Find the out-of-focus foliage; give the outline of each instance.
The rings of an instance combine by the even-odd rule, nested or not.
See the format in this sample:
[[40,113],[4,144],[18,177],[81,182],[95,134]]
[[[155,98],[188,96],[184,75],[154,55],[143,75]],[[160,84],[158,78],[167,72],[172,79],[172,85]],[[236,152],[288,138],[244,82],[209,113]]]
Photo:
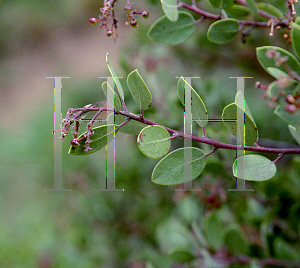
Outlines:
[[[202,190],[197,192],[175,192],[175,187],[158,185],[151,182],[152,171],[159,160],[146,158],[138,148],[135,136],[119,132],[116,141],[115,187],[125,191],[113,192],[102,192],[97,189],[105,189],[105,149],[88,156],[68,156],[70,137],[63,145],[63,188],[73,190],[69,192],[44,192],[53,187],[53,137],[51,133],[53,125],[53,105],[51,101],[35,105],[36,113],[22,132],[7,132],[0,127],[1,140],[4,144],[1,151],[0,228],[0,267],[147,267],[240,267],[230,263],[231,257],[244,254],[255,260],[271,258],[299,262],[300,236],[300,156],[284,156],[277,164],[277,173],[272,179],[260,182],[246,182],[246,188],[254,191],[241,192],[227,191],[235,188],[235,179],[232,174],[232,164],[236,157],[235,151],[219,150],[206,159],[206,166],[201,175],[193,181],[193,188]],[[184,43],[170,47],[153,43],[148,39],[147,32],[151,24],[163,14],[160,1],[131,1],[146,10],[150,10],[149,21],[139,21],[139,27],[130,32],[132,43],[123,50],[118,62],[113,63],[122,67],[124,77],[137,68],[152,94],[152,105],[145,113],[146,118],[168,127],[183,131],[184,111],[177,93],[177,84],[179,77],[200,76],[192,80],[192,86],[205,104],[210,118],[220,120],[224,107],[233,102],[236,92],[236,80],[228,77],[254,76],[246,81],[245,97],[259,130],[259,144],[275,148],[277,140],[281,147],[297,146],[284,121],[279,119],[262,99],[262,91],[253,87],[257,80],[272,82],[273,78],[261,67],[256,57],[256,46],[275,45],[292,52],[292,47],[282,39],[283,32],[271,38],[268,30],[254,29],[244,44],[237,38],[229,44],[219,45],[208,41],[207,32],[210,24],[205,21],[196,27],[193,36]],[[35,42],[47,42],[48,29],[64,27],[76,28],[88,22],[76,19],[79,12],[98,14],[99,1],[4,1],[0,3],[1,38],[1,57],[18,50],[21,46],[35,47]],[[74,87],[78,94],[66,95],[66,106],[76,102],[85,105],[90,101],[88,92],[95,92],[95,82]],[[207,135],[219,141],[235,143],[223,123],[207,123]],[[138,114],[139,110],[131,96],[124,79],[120,79],[124,92],[124,97],[128,110]],[[183,147],[183,139],[173,139],[170,151]],[[210,146],[193,142],[193,146],[198,147],[206,153],[212,150]],[[271,1],[280,11],[285,12],[284,1]],[[195,123],[192,128],[195,135],[202,136],[202,129]],[[276,156],[263,154],[267,158],[274,160]],[[258,261],[256,266],[248,264],[242,267],[260,267]],[[211,5],[206,1],[197,1],[205,6]],[[100,82],[97,90],[102,91]]]

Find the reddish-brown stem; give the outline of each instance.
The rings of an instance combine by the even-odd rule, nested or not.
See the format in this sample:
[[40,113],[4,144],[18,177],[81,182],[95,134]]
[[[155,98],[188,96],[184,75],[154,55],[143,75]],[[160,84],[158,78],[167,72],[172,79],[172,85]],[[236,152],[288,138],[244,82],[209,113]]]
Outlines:
[[284,154],[280,153],[277,158],[273,161],[271,162],[275,163],[279,161],[283,156],[283,155]]
[[245,146],[243,147],[239,145],[228,144],[216,141],[206,138],[202,138],[185,134],[179,131],[174,130],[156,123],[149,120],[145,118],[141,118],[139,115],[132,114],[127,111],[117,111],[113,109],[109,108],[104,108],[98,107],[96,108],[89,108],[84,111],[83,108],[74,109],[73,111],[80,111],[84,113],[90,111],[99,111],[101,108],[101,111],[113,111],[117,114],[120,114],[136,121],[149,125],[158,125],[166,129],[170,133],[174,134],[178,137],[186,138],[202,143],[211,145],[217,148],[223,149],[236,150],[241,150],[259,152],[269,153],[282,154],[282,155],[289,154],[300,154],[300,148],[291,149],[277,148],[271,148],[251,146]]
[[[203,16],[205,18],[207,18],[215,20],[225,19],[227,18],[217,15],[204,11],[200,9],[194,5],[190,5],[185,3],[181,1],[177,1],[178,5],[178,8],[181,8],[179,7],[185,8],[193,12]],[[248,21],[238,20],[239,24],[244,25],[250,25],[262,27],[269,27],[270,25],[266,22]],[[276,20],[277,18],[269,14],[258,9],[258,14],[267,18]],[[287,22],[281,22],[283,21],[279,22],[278,21],[278,25],[285,27],[289,25],[288,24]],[[237,1],[239,2],[243,5],[248,5],[242,0]]]
[[119,130],[119,129],[129,122],[131,119],[129,118],[127,118],[123,123],[118,126],[119,127],[115,129],[115,131]]
[[217,147],[213,147],[211,151],[203,156],[206,157],[210,155],[215,152],[218,148]]
[[[271,15],[270,14],[259,9],[257,10],[258,12],[258,14],[266,18],[271,19],[277,19],[277,18]],[[237,0],[238,3],[244,6],[248,6],[247,5],[246,1],[242,0]]]

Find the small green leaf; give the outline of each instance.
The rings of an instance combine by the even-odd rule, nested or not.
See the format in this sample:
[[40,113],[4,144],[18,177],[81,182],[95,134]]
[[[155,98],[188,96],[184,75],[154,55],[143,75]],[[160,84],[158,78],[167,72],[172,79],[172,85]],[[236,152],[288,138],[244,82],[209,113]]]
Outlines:
[[210,245],[212,249],[217,250],[222,246],[223,242],[223,225],[216,213],[212,213],[210,214],[205,216],[203,220],[203,230]]
[[185,105],[185,90],[186,82],[189,89],[190,87],[192,91],[191,95],[192,99],[191,107],[193,119],[200,120],[195,122],[200,126],[203,127],[207,124],[208,120],[208,114],[205,106],[202,100],[195,90],[182,78],[180,78],[177,84],[177,90],[179,98],[184,107]]
[[[231,134],[232,134],[238,139],[240,143],[244,144],[252,144],[257,141],[258,137],[258,131],[256,126],[254,122],[246,112],[245,111],[244,117],[244,124],[240,124],[239,128],[238,130],[237,122],[227,121],[232,119],[237,120],[237,115],[238,109],[242,112],[244,112],[244,110],[239,106],[235,103],[233,103],[226,106],[223,111],[222,116],[223,123],[225,124]],[[244,133],[244,135],[241,134]]]
[[236,159],[233,165],[233,174],[236,178],[237,176],[237,166],[244,166],[244,171],[242,176],[239,176],[240,179],[244,179],[250,181],[262,181],[270,179],[274,176],[276,172],[276,168],[275,164],[265,157],[260,155],[245,155]]
[[[92,142],[90,143],[90,147],[93,149],[86,152],[87,151],[83,151],[87,148],[84,147],[86,139],[86,138],[80,141],[80,145],[75,147],[71,146],[68,153],[74,155],[86,155],[91,154],[101,149],[107,145],[114,137],[114,125],[102,125],[104,126],[97,127],[92,129],[94,133],[91,137]],[[79,136],[78,139],[79,139],[84,136],[83,135],[87,133],[86,131],[85,133]]]
[[298,260],[299,252],[298,252],[291,246],[289,244],[279,237],[277,237],[274,242],[274,244],[275,254],[276,258],[289,261],[296,261]]
[[[279,18],[283,17],[283,13],[280,10],[273,6],[273,5],[261,2],[256,4],[257,8],[275,17]],[[261,19],[267,20],[267,18],[260,16]]]
[[299,60],[300,58],[300,17],[297,17],[295,22],[292,25],[293,27],[291,31],[291,36],[293,49],[296,54]]
[[225,11],[234,17],[238,18],[242,18],[248,15],[249,13],[249,9],[247,7],[239,5],[234,5],[229,8],[226,8]]
[[209,0],[213,7],[220,9],[229,8],[233,5],[234,1],[235,0]]
[[178,20],[178,9],[177,0],[161,0],[162,6],[162,10],[163,8],[164,13],[170,21],[175,22]]
[[[118,130],[119,131],[126,134],[134,135],[138,135],[140,132],[145,126],[146,125],[142,123],[135,120],[130,120],[130,121]],[[125,121],[126,121],[126,117],[120,114],[115,114],[115,115],[112,113],[107,117],[110,118],[111,116],[115,116],[115,120],[116,127],[117,127]]]
[[245,98],[242,97],[242,95],[241,91],[238,91],[235,98],[235,102],[238,106],[239,103],[244,103],[245,109],[246,114],[247,114],[254,123],[255,125],[255,122],[251,112],[249,108],[245,99]]
[[199,207],[198,200],[193,197],[195,196],[186,196],[182,198],[181,198],[177,204],[177,209],[178,213],[183,220],[187,223],[190,224],[194,221],[195,221],[199,220],[201,211]]
[[267,70],[267,72],[273,76],[274,78],[279,79],[281,77],[287,77],[288,75],[283,71],[277,68],[273,67],[268,67]]
[[280,90],[280,89],[277,84],[277,81],[275,81],[271,83],[268,87],[267,91],[267,95],[269,98],[274,97],[276,97],[278,94]]
[[188,12],[180,11],[178,14],[178,20],[175,22],[171,22],[165,15],[158,19],[150,28],[147,34],[150,39],[155,42],[166,45],[176,45],[182,43],[192,36],[194,32],[195,27],[194,23],[195,21],[192,15]]
[[184,247],[175,247],[177,248],[173,248],[169,251],[169,255],[174,261],[182,263],[188,263],[195,259],[195,255],[193,253],[190,248]]
[[299,146],[300,144],[300,126],[295,127],[291,125],[288,125],[289,130],[294,139],[298,142]]
[[122,110],[122,106],[119,98],[112,88],[106,83],[108,82],[103,82],[102,85],[102,89],[105,95],[107,96],[107,86],[113,93],[114,98],[108,100],[112,104],[114,104],[115,109],[119,111],[120,110]]
[[[185,182],[190,181],[198,177],[202,172],[205,166],[206,162],[206,158],[204,157],[204,153],[201,149],[194,147],[187,147],[183,148],[180,148],[170,153],[163,158],[158,163],[155,167],[152,174],[152,182],[162,185],[172,185],[181,184]],[[184,178],[184,167],[192,169],[192,176],[189,178]],[[184,164],[184,153],[192,154],[192,162]]]
[[283,77],[287,78],[290,82],[295,83],[297,83],[297,81],[293,79],[291,79],[288,75],[288,74],[281,70],[277,68],[273,67],[268,67],[267,70],[267,72],[273,76],[274,78],[278,79],[282,77]]
[[247,254],[249,250],[249,246],[243,234],[240,230],[238,226],[238,225],[233,224],[228,227],[227,228],[224,235],[224,241],[226,246],[231,253],[235,255],[240,255]]
[[256,19],[259,17],[256,4],[254,0],[246,0],[247,6],[248,7],[250,12],[252,16]]
[[300,126],[300,117],[298,113],[292,114],[286,112],[284,106],[280,105],[278,105],[275,110],[274,113],[282,119],[290,124],[294,125],[295,126]]
[[108,53],[107,52],[106,58],[106,62],[109,70],[116,84],[121,100],[124,101],[124,92],[120,82],[110,61]]
[[[270,98],[274,97],[276,98],[281,90],[277,84],[277,81],[273,81],[268,87],[267,92],[267,96]],[[298,85],[292,84],[291,84],[284,89],[287,94],[290,94],[294,95],[294,91],[298,92]],[[276,102],[279,104],[287,105],[286,104],[286,102],[284,98],[282,97]]]
[[274,74],[269,72],[275,70],[273,69],[269,69],[267,68],[271,67],[279,69],[285,73],[287,73],[287,70],[282,66],[276,66],[275,61],[273,58],[268,58],[265,53],[269,50],[273,49],[280,53],[280,57],[288,56],[288,59],[286,63],[287,63],[292,70],[298,73],[300,73],[300,64],[296,57],[294,56],[289,52],[279,47],[271,46],[262,46],[264,47],[259,47],[256,49],[257,53],[257,58],[261,65],[266,71],[272,75]]
[[156,229],[156,234],[157,240],[161,250],[165,253],[169,253],[172,249],[177,248],[187,248],[191,247],[191,240],[190,242],[191,235],[188,229],[179,222],[179,220],[174,217],[172,217],[160,223]]
[[148,157],[155,159],[160,158],[164,156],[169,152],[171,144],[170,137],[170,135],[166,129],[160,126],[156,125],[150,125],[152,126],[148,126],[141,130],[141,131],[137,138],[137,143],[139,148],[142,153]]
[[239,28],[239,24],[237,20],[233,19],[223,19],[215,22],[211,24],[208,30],[207,34],[207,38],[212,42],[219,44],[224,44],[233,40],[236,35],[238,32]]
[[131,94],[136,104],[140,110],[146,110],[151,106],[152,102],[152,97],[150,92],[147,86],[137,70],[134,70],[128,75],[127,80],[127,84]]

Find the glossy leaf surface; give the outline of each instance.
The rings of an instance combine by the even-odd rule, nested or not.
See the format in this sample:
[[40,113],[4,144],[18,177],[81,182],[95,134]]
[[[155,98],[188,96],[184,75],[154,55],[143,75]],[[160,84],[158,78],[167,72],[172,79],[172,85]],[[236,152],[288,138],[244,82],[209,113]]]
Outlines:
[[178,9],[177,0],[161,0],[162,6],[162,10],[163,8],[164,13],[170,21],[175,22],[177,21],[178,17]]
[[185,92],[186,82],[187,84],[187,89],[191,89],[192,93],[191,92],[192,101],[191,106],[192,114],[192,118],[195,120],[200,120],[195,122],[200,126],[203,127],[207,124],[208,116],[208,114],[204,103],[196,91],[182,78],[180,78],[177,84],[177,90],[179,98],[184,107],[185,105]]
[[224,44],[229,42],[234,39],[239,29],[239,24],[237,20],[233,19],[223,19],[215,22],[211,24],[208,30],[207,34],[207,38],[212,42],[219,44]]
[[194,23],[195,21],[192,15],[188,12],[180,11],[178,14],[178,19],[176,22],[172,22],[166,17],[168,16],[163,16],[156,21],[150,28],[148,32],[148,37],[154,42],[166,45],[176,45],[182,43],[192,36],[194,32],[195,27]]
[[127,84],[130,92],[136,104],[140,110],[146,110],[151,106],[152,102],[152,97],[150,92],[147,86],[137,70],[134,70],[128,75],[127,80]]
[[155,125],[151,125],[146,127],[142,129],[137,138],[137,143],[139,148],[142,153],[148,157],[155,159],[160,158],[164,156],[169,152],[171,144],[170,137],[170,135],[166,129],[160,126]]
[[[172,185],[181,184],[185,182],[190,181],[198,177],[202,172],[204,168],[206,163],[206,159],[204,157],[204,153],[201,149],[194,147],[186,147],[184,148],[180,148],[172,152],[167,155],[162,159],[160,161],[155,167],[152,174],[152,182],[163,185]],[[189,178],[184,178],[184,166],[192,169],[192,176]],[[185,164],[184,161],[184,152],[192,154],[192,162]]]
[[274,163],[273,163],[267,158],[263,156],[259,155],[244,155],[235,160],[234,164],[233,165],[233,174],[236,178],[237,176],[237,166],[244,166],[244,169],[243,176],[239,176],[240,179],[244,179],[250,181],[262,181],[270,179],[275,175],[276,171],[276,167]]

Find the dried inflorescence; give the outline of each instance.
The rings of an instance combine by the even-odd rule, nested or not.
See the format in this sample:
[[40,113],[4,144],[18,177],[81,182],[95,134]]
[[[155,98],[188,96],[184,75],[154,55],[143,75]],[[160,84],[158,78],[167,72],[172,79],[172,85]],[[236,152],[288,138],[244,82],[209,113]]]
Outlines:
[[[83,135],[79,140],[78,138],[79,132],[79,128],[82,124],[81,119],[85,118],[84,117],[83,114],[86,113],[89,108],[93,108],[91,103],[87,105],[82,108],[78,109],[76,109],[70,108],[67,113],[65,118],[62,120],[61,133],[61,137],[62,141],[66,141],[64,139],[67,135],[71,128],[75,131],[71,131],[72,136],[73,134],[73,138],[71,141],[71,145],[74,146],[79,146],[81,140],[86,139],[85,143],[85,147],[86,147],[85,151],[91,150],[92,149],[89,145],[92,140],[90,138],[94,133],[92,130],[92,122],[88,123],[87,126],[87,133]],[[70,126],[74,123],[75,121],[75,126]]]
[[[114,11],[114,6],[116,1],[111,1],[105,0],[104,2],[104,6],[100,8],[100,12],[103,13],[99,15],[99,19],[94,18],[90,18],[89,21],[93,26],[97,25],[98,22],[100,22],[100,28],[105,27],[106,29],[106,35],[111,36],[114,32],[115,34],[115,41],[117,37],[117,24],[118,20],[115,16]],[[127,1],[127,5],[123,8],[127,14],[127,20],[126,22],[127,26],[130,22],[130,25],[134,28],[138,26],[137,19],[136,21],[135,15],[142,15],[143,18],[146,19],[149,17],[149,12],[145,11],[141,12],[137,12],[136,10],[133,10],[129,2],[130,1]],[[111,25],[111,29],[109,29],[108,25],[110,19],[112,21]]]

